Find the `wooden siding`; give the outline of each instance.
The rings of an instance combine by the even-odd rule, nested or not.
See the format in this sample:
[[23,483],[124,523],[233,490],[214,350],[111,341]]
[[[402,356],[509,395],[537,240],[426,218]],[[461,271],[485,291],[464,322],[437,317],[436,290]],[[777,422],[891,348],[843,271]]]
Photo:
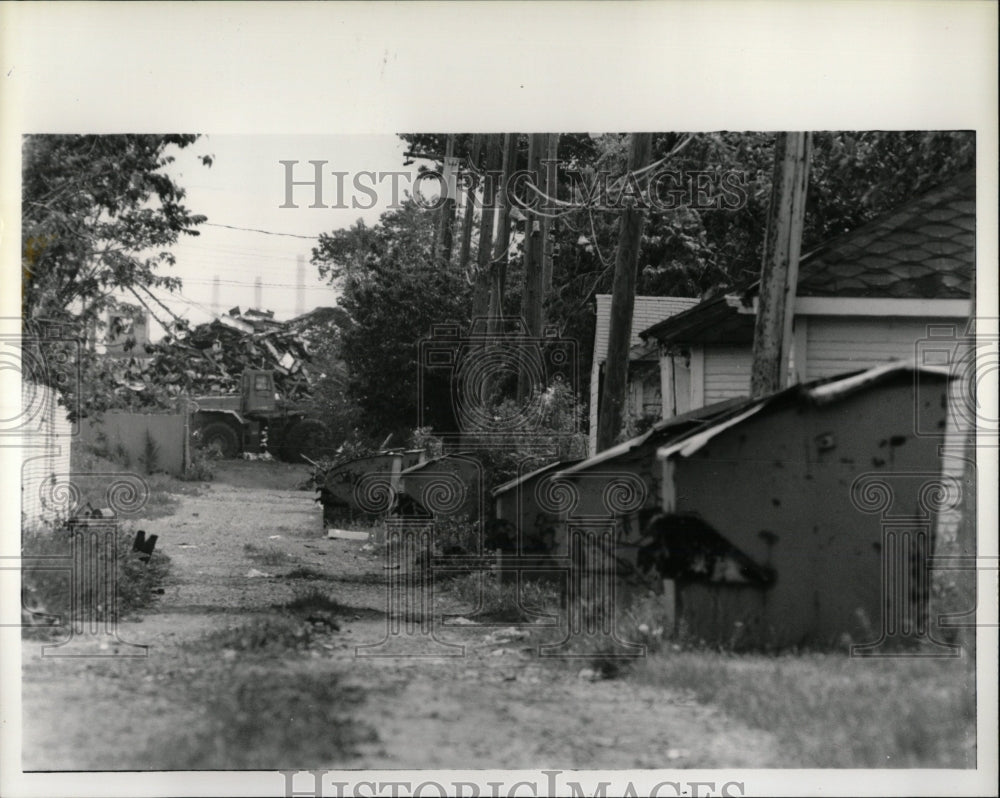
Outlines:
[[808,325],[806,352],[806,379],[810,380],[837,375],[881,365],[892,360],[913,360],[916,355],[916,342],[926,337],[929,323],[939,324],[948,320],[917,318],[886,318],[810,317]]
[[752,360],[752,350],[743,344],[735,346],[705,346],[704,351],[703,373],[704,377],[704,391],[702,404],[706,406],[723,400],[749,395]]

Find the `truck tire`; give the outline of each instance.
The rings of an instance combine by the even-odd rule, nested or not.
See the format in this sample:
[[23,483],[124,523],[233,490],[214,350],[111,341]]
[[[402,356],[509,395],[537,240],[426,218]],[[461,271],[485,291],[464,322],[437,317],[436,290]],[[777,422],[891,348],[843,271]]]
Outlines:
[[305,419],[294,423],[285,431],[279,449],[279,453],[282,459],[291,463],[303,463],[302,454],[314,460],[328,453],[330,432],[326,425],[319,421],[312,419]]
[[216,449],[223,458],[230,459],[239,455],[241,448],[239,436],[232,426],[222,421],[215,421],[205,424],[201,429],[201,445],[207,449]]

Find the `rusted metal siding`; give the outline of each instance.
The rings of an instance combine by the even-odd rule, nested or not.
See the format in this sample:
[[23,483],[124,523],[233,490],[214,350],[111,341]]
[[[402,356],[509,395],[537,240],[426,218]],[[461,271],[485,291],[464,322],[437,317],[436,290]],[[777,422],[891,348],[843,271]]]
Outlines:
[[[936,450],[942,438],[916,435],[912,376],[908,376],[823,406],[799,405],[757,415],[723,432],[690,457],[675,459],[674,478],[678,512],[697,513],[731,543],[759,563],[773,567],[777,574],[776,583],[764,592],[759,612],[741,622],[768,632],[769,641],[779,645],[830,644],[846,633],[858,643],[876,637],[880,618],[882,522],[878,516],[860,511],[852,502],[851,487],[858,475],[879,474],[894,484],[893,513],[919,513],[920,480],[906,476],[918,473],[940,474],[941,462]],[[705,618],[728,619],[732,613],[720,613],[705,603],[723,601],[716,593],[732,589],[724,586],[693,589],[680,587],[679,613],[697,635],[726,640],[735,630],[720,627],[721,619],[698,628]],[[944,422],[945,382],[921,382],[917,396],[923,416],[935,425]]]

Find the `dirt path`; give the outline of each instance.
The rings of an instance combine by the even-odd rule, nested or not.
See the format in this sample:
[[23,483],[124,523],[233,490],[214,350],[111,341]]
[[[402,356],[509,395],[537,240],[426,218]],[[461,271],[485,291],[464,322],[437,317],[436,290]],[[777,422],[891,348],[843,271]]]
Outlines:
[[[276,748],[278,762],[262,762],[260,767],[439,768],[624,768],[773,766],[777,754],[774,740],[684,696],[619,680],[588,681],[577,677],[578,665],[538,657],[536,645],[555,631],[531,627],[525,639],[506,637],[495,628],[436,625],[438,640],[465,648],[464,656],[397,657],[357,656],[357,647],[379,643],[387,634],[385,567],[361,542],[327,539],[310,492],[213,484],[198,496],[183,496],[174,516],[144,523],[146,531],[160,535],[159,547],[173,559],[173,583],[144,619],[121,624],[120,639],[150,646],[148,658],[40,658],[37,642],[25,641],[23,691],[23,765],[26,770],[185,768],[185,734],[212,722],[210,703],[227,681],[253,666],[256,689],[264,694],[285,675],[318,677],[358,688],[363,698],[351,719],[375,732],[342,749],[331,742],[329,759],[300,761]],[[348,610],[339,616],[340,629],[304,651],[292,651],[249,665],[239,653],[196,646],[200,637],[242,625],[292,598],[305,587],[320,587]],[[445,595],[436,597],[437,610],[469,610]],[[307,582],[287,576],[305,567],[325,578]],[[264,737],[273,718],[249,719]],[[331,707],[330,734],[342,722]],[[418,639],[414,651],[426,651],[428,643]],[[271,576],[252,576],[254,569]]]

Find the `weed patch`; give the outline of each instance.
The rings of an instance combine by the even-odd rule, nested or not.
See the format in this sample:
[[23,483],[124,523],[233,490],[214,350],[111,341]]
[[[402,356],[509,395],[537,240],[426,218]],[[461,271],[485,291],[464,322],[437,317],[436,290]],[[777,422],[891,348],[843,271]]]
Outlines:
[[244,544],[244,553],[257,562],[266,565],[277,566],[284,565],[290,562],[292,558],[289,554],[272,546],[263,547],[250,543]]
[[307,673],[246,668],[201,685],[197,698],[204,707],[202,726],[164,743],[158,743],[154,759],[162,762],[161,769],[207,770],[247,769],[252,770],[327,766],[341,761],[355,753],[359,744],[376,741],[377,737],[373,729],[352,714],[365,700],[361,688],[346,685],[337,673]]
[[[94,613],[98,619],[121,619],[151,605],[157,596],[155,591],[167,581],[171,568],[170,558],[160,550],[154,550],[148,562],[144,562],[132,551],[134,532],[130,525],[124,525],[113,532],[99,533],[113,536],[112,548],[101,545],[92,550],[98,557],[77,589],[77,598],[73,596],[69,566],[64,570],[45,569],[38,560],[22,570],[22,601],[29,614],[25,622],[31,623],[30,612],[40,616],[62,616],[65,622],[72,616],[80,618],[85,610]],[[84,543],[91,532],[71,532],[56,528],[42,527],[22,532],[22,556],[32,558],[61,557],[72,563],[74,540]],[[114,583],[116,600],[109,605],[106,598],[110,595],[111,579]]]
[[232,651],[236,653],[273,655],[291,651],[307,649],[314,642],[316,634],[312,626],[293,616],[266,615],[235,627],[216,631],[188,644],[191,649],[217,652]]
[[503,583],[492,572],[480,571],[458,576],[445,582],[446,589],[455,597],[473,607],[469,615],[478,619],[512,623],[528,622],[559,605],[559,597],[554,587],[542,581],[527,581],[522,583],[520,592],[515,584]]
[[306,566],[298,566],[288,573],[283,575],[283,578],[295,580],[307,580],[311,581],[328,579],[327,575],[313,568]]

